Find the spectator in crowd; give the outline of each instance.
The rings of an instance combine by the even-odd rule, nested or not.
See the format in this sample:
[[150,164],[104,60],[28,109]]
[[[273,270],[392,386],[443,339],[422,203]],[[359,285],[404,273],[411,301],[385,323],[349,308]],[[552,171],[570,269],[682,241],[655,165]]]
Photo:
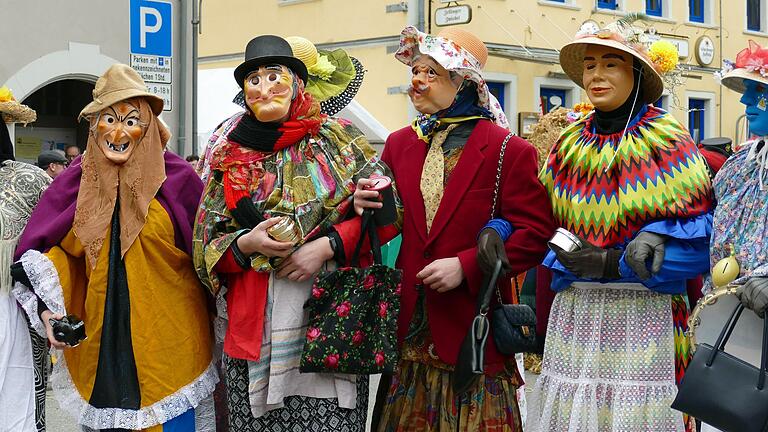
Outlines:
[[40,153],[37,162],[37,166],[44,170],[52,179],[54,179],[65,170],[68,164],[68,159],[55,150],[47,150]]
[[66,158],[68,163],[70,163],[81,154],[80,148],[75,144],[68,144],[65,149],[65,156]]
[[192,169],[196,168],[197,165],[200,158],[196,155],[189,155],[184,159],[194,168]]

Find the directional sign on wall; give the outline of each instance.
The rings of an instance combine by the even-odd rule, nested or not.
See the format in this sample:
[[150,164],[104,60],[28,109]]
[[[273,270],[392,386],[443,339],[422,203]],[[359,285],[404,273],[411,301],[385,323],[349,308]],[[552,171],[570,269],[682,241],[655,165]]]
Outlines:
[[149,91],[163,98],[165,102],[164,111],[170,111],[172,107],[172,88],[173,24],[173,13],[172,4],[160,1],[140,0],[130,0],[130,49],[131,65],[142,77],[146,83]]
[[466,24],[470,22],[472,18],[472,8],[468,5],[460,5],[456,6],[453,6],[435,9],[435,22],[437,26],[446,26],[462,24]]

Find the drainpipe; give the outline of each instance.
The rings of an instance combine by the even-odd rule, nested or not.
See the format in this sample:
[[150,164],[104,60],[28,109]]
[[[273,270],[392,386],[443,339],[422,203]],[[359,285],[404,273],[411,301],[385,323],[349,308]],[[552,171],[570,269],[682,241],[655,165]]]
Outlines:
[[198,91],[197,93],[198,81],[198,36],[201,32],[201,14],[202,0],[194,1],[191,2],[193,7],[192,18],[192,105],[192,155],[198,155],[197,123]]
[[[407,7],[407,24],[415,26],[421,31],[425,31],[425,2],[431,2],[431,0],[408,0]],[[409,118],[416,118],[417,112],[410,101],[407,101],[407,110]],[[410,70],[405,75],[406,81],[409,85],[411,77]]]
[[178,64],[180,65],[179,69],[179,85],[178,89],[179,99],[178,104],[179,108],[177,141],[178,145],[177,153],[182,157],[185,157],[185,150],[187,137],[186,130],[186,118],[188,111],[186,104],[187,60],[186,43],[187,35],[187,29],[186,25],[187,19],[187,9],[182,0],[178,0],[180,10],[178,23],[179,47]]
[[407,5],[407,24],[412,25],[416,27],[421,31],[425,31],[425,7],[424,2],[429,0],[408,0]]
[[[722,0],[719,0],[719,17],[720,15],[719,24],[719,67],[722,67],[723,61],[723,17]],[[723,87],[721,83],[719,90],[719,99],[720,103],[719,118],[719,136],[723,136]],[[734,144],[739,137],[734,136]]]

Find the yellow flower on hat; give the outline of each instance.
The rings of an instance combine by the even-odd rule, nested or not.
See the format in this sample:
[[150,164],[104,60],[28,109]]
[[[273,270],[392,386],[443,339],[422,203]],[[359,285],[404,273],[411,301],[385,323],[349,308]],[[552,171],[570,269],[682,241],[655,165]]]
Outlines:
[[674,70],[678,63],[678,52],[676,46],[669,42],[662,40],[658,40],[652,44],[649,50],[649,58],[657,67],[660,73],[664,74]]
[[1,87],[0,88],[0,102],[7,102],[15,100],[11,91],[7,86],[3,86]]

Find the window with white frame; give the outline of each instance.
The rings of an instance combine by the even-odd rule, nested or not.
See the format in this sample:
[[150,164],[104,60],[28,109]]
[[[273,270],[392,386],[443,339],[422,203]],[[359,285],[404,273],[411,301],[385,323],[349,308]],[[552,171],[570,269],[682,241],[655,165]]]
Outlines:
[[663,13],[663,4],[663,0],[646,0],[646,14],[650,16],[660,17],[664,16]]
[[757,32],[768,32],[768,16],[768,0],[746,0],[746,30]]
[[278,5],[280,6],[296,4],[309,2],[318,1],[316,0],[277,0]]
[[688,113],[687,119],[689,133],[696,143],[702,140],[713,136],[715,128],[715,105],[714,101],[715,97],[714,93],[690,91],[686,93]]
[[619,10],[620,8],[619,0],[595,0],[596,4],[595,3],[596,9],[615,10]]
[[499,101],[503,111],[507,117],[510,127],[513,132],[517,133],[517,97],[517,79],[516,75],[496,72],[485,72],[484,77],[489,85],[489,90],[496,98]]
[[577,0],[538,0],[538,3],[542,5],[559,6],[564,6],[574,8],[578,6],[577,4]]
[[688,0],[688,21],[691,23],[710,24],[712,23],[713,11],[712,9],[713,5],[712,0]]
[[557,78],[543,77],[536,77],[534,80],[534,108],[538,111],[544,113],[551,111],[559,106],[566,107],[571,107],[580,100],[580,88],[570,80]]

